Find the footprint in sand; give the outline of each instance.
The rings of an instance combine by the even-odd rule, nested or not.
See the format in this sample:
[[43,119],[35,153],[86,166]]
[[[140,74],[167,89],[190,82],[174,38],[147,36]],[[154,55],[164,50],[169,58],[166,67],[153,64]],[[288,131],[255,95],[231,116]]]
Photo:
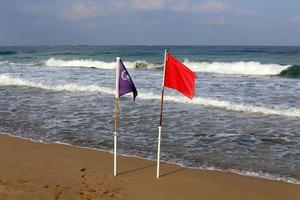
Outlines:
[[122,187],[118,187],[120,180],[113,179],[112,180],[110,175],[105,174],[100,177],[94,174],[90,176],[88,171],[87,168],[83,168],[78,171],[80,171],[80,175],[84,189],[84,190],[80,192],[81,199],[89,200],[92,199],[114,198],[121,199],[126,199],[127,195],[123,193],[123,189]]
[[54,199],[57,200],[60,198],[64,191],[60,186],[61,185],[56,185],[55,188]]

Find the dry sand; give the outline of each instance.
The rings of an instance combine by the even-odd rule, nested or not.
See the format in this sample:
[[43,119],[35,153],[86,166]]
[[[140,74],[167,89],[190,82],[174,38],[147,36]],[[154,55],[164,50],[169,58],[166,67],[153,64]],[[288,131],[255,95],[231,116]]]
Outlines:
[[155,162],[136,158],[118,156],[118,174],[117,178],[112,176],[112,155],[108,153],[56,144],[46,144],[25,140],[4,135],[0,135],[0,200],[11,200],[18,199],[23,200],[92,199],[157,200],[161,199],[170,200],[228,200],[270,200],[300,200],[300,185],[291,184],[277,181],[272,181],[221,172],[182,168],[178,166],[169,164],[161,164],[161,171],[162,176],[158,181],[155,177]]

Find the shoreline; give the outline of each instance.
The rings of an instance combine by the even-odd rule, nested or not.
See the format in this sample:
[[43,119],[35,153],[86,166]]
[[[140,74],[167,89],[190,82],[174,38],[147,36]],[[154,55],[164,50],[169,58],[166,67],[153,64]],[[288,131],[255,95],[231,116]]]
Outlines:
[[298,200],[300,196],[300,185],[251,177],[244,176],[228,172],[224,172],[184,168],[174,164],[162,163],[161,168],[161,178],[156,180],[155,175],[156,164],[155,161],[148,160],[132,157],[118,156],[118,176],[113,178],[112,171],[112,166],[113,157],[110,153],[94,150],[59,144],[47,144],[14,137],[4,134],[0,134],[0,199],[73,199],[143,199],[147,200],[158,199],[196,199],[217,200],[221,199],[226,200],[242,199],[257,200],[262,199],[266,200],[271,199],[273,200],[280,199]]
[[[199,170],[228,173],[234,174],[242,176],[255,178],[264,180],[275,181],[291,184],[300,185],[300,182],[292,178],[280,177],[279,175],[275,175],[266,173],[260,174],[258,172],[244,171],[237,170],[233,169],[223,170],[225,169],[220,169],[213,167],[206,167],[208,168],[200,167],[187,167],[178,163],[169,162],[161,160],[161,163],[164,163],[178,166],[179,167],[187,169]],[[113,156],[113,152],[111,151],[89,147],[85,147],[73,145],[68,143],[60,142],[59,141],[52,143],[47,143],[42,141],[38,141],[28,138],[24,138],[20,136],[17,136],[7,133],[0,132],[0,136],[1,135],[7,136],[23,140],[27,140],[31,142],[41,143],[47,145],[55,144],[68,146],[71,147],[88,150],[101,152],[103,153],[107,153]],[[140,157],[138,156],[125,154],[121,153],[117,153],[117,156],[140,159],[143,160],[156,162],[156,160],[147,158]]]

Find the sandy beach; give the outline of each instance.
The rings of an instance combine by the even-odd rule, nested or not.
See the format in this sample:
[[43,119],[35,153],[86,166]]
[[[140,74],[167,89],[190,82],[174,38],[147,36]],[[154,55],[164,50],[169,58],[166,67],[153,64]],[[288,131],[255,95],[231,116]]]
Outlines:
[[300,185],[291,184],[283,182],[267,180],[237,175],[230,173],[183,168],[175,165],[162,163],[161,168],[161,177],[158,181],[155,177],[155,162],[136,158],[120,156],[118,158],[118,177],[112,177],[112,155],[109,153],[58,144],[45,144],[8,136],[0,134],[0,199],[6,200],[23,199],[21,200],[46,199],[132,199],[156,200],[163,199],[187,199],[191,200],[195,199],[216,200],[222,199],[267,200],[281,200],[285,199],[296,200],[300,199]]

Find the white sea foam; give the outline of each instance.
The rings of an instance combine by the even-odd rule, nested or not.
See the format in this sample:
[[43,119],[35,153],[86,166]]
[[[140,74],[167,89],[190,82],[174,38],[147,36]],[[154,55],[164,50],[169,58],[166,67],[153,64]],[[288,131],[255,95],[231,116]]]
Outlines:
[[80,85],[72,83],[68,84],[58,85],[51,85],[40,83],[36,83],[28,80],[17,78],[15,78],[5,74],[1,74],[0,77],[0,85],[8,85],[25,86],[39,88],[47,90],[59,91],[78,92],[97,92],[110,94],[114,94],[114,92],[111,88],[101,87],[93,84],[91,85]]
[[[92,67],[102,69],[115,69],[116,63],[114,62],[107,62],[95,60],[86,59],[68,60],[64,60],[53,58],[48,59],[50,60],[45,61],[45,65],[51,67],[86,67],[90,68]],[[137,60],[139,61],[129,62],[123,62],[127,69],[128,68],[148,67],[151,68],[156,67],[155,65],[147,63],[148,62],[141,60]]]
[[0,61],[0,65],[7,64],[9,62],[7,61]]
[[226,62],[194,62],[186,60],[185,59],[184,64],[194,71],[199,72],[205,72],[214,73],[225,74],[246,75],[276,75],[280,74],[280,72],[286,69],[292,65],[267,64],[263,64],[259,62]]
[[[256,113],[260,113],[266,115],[276,115],[288,117],[300,117],[300,109],[291,107],[289,108],[272,107],[272,108],[265,107],[261,107],[248,104],[240,104],[233,102],[201,97],[196,97],[191,100],[187,100],[186,97],[180,96],[166,96],[163,98],[167,101],[179,103],[199,105],[224,109],[234,111],[241,112]],[[78,92],[96,92],[110,94],[114,95],[114,90],[110,88],[106,87],[101,87],[94,84],[90,85],[81,85],[73,83],[66,84],[60,85],[52,85],[41,83],[37,83],[27,80],[13,77],[9,75],[5,74],[0,74],[0,85],[12,85],[34,87],[39,88],[47,90],[59,91]],[[139,94],[139,98],[146,100],[160,100],[160,95],[149,92],[143,92]]]
[[[253,61],[249,62],[239,61],[241,62],[198,62],[190,61],[186,59],[184,62],[184,64],[194,71],[197,72],[203,72],[223,74],[246,75],[278,75],[284,70],[292,66],[291,65],[269,64],[261,64],[263,63]],[[99,60],[85,59],[64,60],[53,57],[49,59],[42,62],[28,63],[16,63],[5,61],[0,61],[0,65],[6,64],[22,66],[22,65],[27,66],[36,65],[40,63],[45,65],[49,67],[82,67],[104,69],[115,69],[115,62],[107,62]],[[131,62],[123,62],[127,68],[157,68],[162,66],[162,65],[150,63],[146,61],[142,60],[139,60]]]
[[195,167],[197,168],[191,167],[194,169],[201,169],[215,171],[228,172],[245,176],[258,178],[263,179],[271,180],[276,181],[281,181],[299,185],[300,183],[300,181],[293,178],[281,176],[279,175],[273,175],[268,173],[262,172],[257,172],[242,170],[230,169],[224,170],[219,168],[213,167]]
[[[170,101],[180,103],[187,103],[197,105],[202,105],[204,106],[220,108],[233,111],[244,112],[255,113],[259,113],[267,115],[277,115],[289,117],[300,117],[300,109],[294,108],[284,108],[286,109],[278,108],[274,107],[274,108],[261,107],[247,104],[240,104],[228,101],[219,100],[210,98],[198,97],[196,97],[191,100],[187,100],[186,97],[178,96],[165,96],[164,99],[166,101]],[[145,94],[140,94],[139,98],[146,99],[160,99],[160,95],[156,95],[151,93],[143,93]]]
[[25,63],[21,63],[8,61],[7,60],[5,61],[0,61],[0,65],[4,65],[15,66],[38,66],[41,62],[38,61]]
[[262,172],[254,172],[243,170],[238,170],[231,169],[227,170],[222,170],[220,171],[225,171],[234,173],[239,174],[245,176],[260,178],[265,179],[277,181],[281,181],[299,185],[300,183],[300,181],[293,178],[280,176]]

